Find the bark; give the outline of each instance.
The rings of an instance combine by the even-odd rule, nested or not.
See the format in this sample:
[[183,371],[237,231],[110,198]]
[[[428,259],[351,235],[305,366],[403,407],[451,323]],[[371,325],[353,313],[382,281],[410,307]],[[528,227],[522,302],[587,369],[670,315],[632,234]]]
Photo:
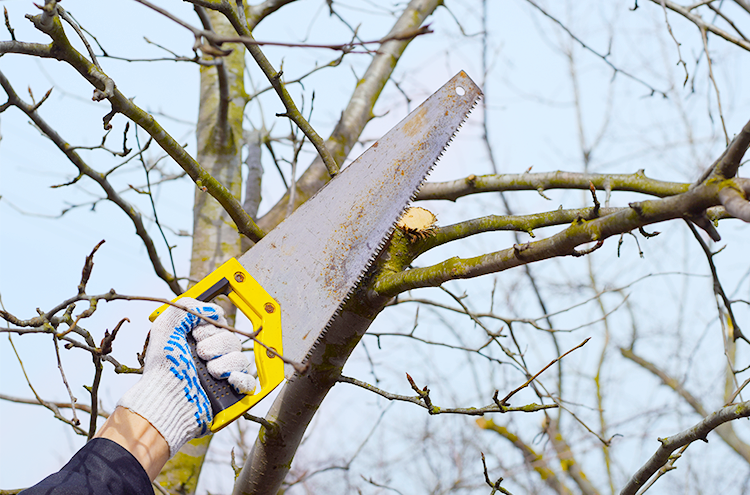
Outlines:
[[378,272],[403,269],[413,261],[415,255],[407,249],[409,240],[397,230],[391,238],[385,250],[378,258],[375,264],[365,276],[361,285],[330,323],[328,329],[309,358],[309,369],[302,375],[296,375],[286,383],[265,418],[271,427],[262,427],[251,452],[235,484],[234,494],[275,494],[279,489],[291,465],[292,460],[306,429],[331,387],[338,382],[344,365],[355,347],[375,318],[391,300],[386,297],[373,297],[367,289],[368,281],[373,280]]
[[331,323],[325,337],[316,349],[310,359],[310,366],[304,375],[295,377],[285,384],[265,418],[273,426],[270,430],[263,425],[252,450],[235,484],[234,494],[276,494],[285,478],[306,429],[331,387],[336,384],[347,359],[376,316],[386,306],[387,298],[381,298],[374,305],[361,294],[349,301],[343,310]]
[[738,178],[721,182],[711,181],[681,194],[661,199],[633,203],[617,212],[590,220],[583,219],[575,222],[565,230],[547,238],[472,258],[453,257],[435,265],[386,274],[372,284],[372,289],[380,295],[391,296],[413,289],[425,287],[436,287],[449,280],[470,278],[506,270],[518,266],[554,257],[587,254],[587,251],[575,251],[576,247],[591,242],[597,242],[597,248],[609,237],[663,221],[689,216],[695,212],[702,212],[721,203],[718,195],[723,189],[744,190],[749,180]]
[[[239,200],[241,196],[241,147],[243,143],[242,125],[246,96],[243,76],[245,64],[243,46],[238,44],[228,45],[223,46],[235,50],[224,61],[224,68],[201,67],[200,102],[197,132],[198,149],[197,160],[212,176],[222,184]],[[191,283],[200,280],[226,260],[240,252],[240,239],[236,226],[227,216],[221,205],[213,197],[196,187],[195,196],[193,234],[190,275]],[[215,11],[206,11],[217,34],[229,36],[235,34],[234,30],[222,14]],[[231,325],[233,320],[234,306],[227,302],[224,307]]]
[[[200,77],[200,100],[197,133],[198,152],[197,161],[239,201],[241,194],[241,148],[244,142],[242,133],[243,115],[246,98],[243,75],[244,71],[244,48],[240,45],[225,45],[224,48],[232,48],[233,52],[223,59],[224,68],[202,67]],[[204,277],[222,263],[240,252],[240,236],[236,227],[217,200],[197,187],[195,191],[193,234],[190,274],[191,285]],[[156,482],[171,491],[183,494],[194,494],[205,458],[210,444],[211,436],[191,440],[167,464],[157,478]],[[215,11],[206,11],[212,26],[220,35],[235,35],[234,30],[222,14]],[[234,305],[222,296],[214,301],[222,306],[225,310],[229,324],[233,324],[236,312]]]

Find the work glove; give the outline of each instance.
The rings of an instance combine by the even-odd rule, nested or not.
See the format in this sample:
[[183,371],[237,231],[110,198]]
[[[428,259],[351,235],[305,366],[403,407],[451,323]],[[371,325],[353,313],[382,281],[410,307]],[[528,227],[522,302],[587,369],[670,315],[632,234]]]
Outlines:
[[[151,423],[168,442],[171,457],[190,439],[208,434],[213,420],[213,413],[208,397],[200,384],[195,366],[187,342],[187,333],[191,332],[197,343],[197,354],[206,361],[209,373],[218,379],[226,379],[240,393],[253,393],[257,382],[248,370],[248,361],[241,351],[241,343],[238,337],[229,331],[212,325],[200,318],[170,305],[154,322],[152,326],[141,379],[123,395],[118,404],[136,413]],[[222,307],[188,298],[181,298],[177,303],[218,323],[227,325]]]

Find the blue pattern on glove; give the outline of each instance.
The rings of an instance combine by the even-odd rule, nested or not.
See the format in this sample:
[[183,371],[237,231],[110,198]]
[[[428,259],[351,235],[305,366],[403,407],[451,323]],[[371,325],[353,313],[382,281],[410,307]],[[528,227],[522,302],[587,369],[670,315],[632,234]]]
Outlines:
[[[187,342],[187,334],[201,321],[197,316],[187,313],[170,335],[164,348],[166,358],[173,364],[170,370],[177,378],[185,383],[184,391],[186,400],[196,406],[195,418],[202,435],[208,433],[208,425],[213,421],[209,400],[199,383],[196,369]],[[196,308],[197,312],[215,321],[219,318],[215,310],[207,306]]]

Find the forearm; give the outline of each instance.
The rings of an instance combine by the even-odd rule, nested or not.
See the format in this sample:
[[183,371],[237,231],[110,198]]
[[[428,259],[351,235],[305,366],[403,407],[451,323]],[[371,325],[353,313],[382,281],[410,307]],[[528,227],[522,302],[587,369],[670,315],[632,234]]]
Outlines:
[[150,479],[154,480],[169,458],[169,445],[159,432],[145,419],[139,415],[123,407],[117,407],[96,434],[94,438],[104,438],[114,441],[133,455],[143,467]]

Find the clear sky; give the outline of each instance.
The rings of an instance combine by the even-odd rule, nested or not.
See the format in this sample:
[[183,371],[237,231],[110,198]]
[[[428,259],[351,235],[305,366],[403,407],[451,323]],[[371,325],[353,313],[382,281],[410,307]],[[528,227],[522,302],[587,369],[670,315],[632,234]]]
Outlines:
[[[689,182],[717,156],[723,142],[715,95],[702,65],[693,27],[675,18],[673,24],[694,82],[695,93],[679,85],[683,76],[674,44],[661,23],[664,14],[644,0],[639,11],[629,12],[626,6],[604,7],[595,2],[569,2],[557,12],[576,32],[602,54],[612,49],[611,61],[647,84],[613,72],[600,58],[584,51],[524,1],[490,2],[490,72],[484,81],[480,55],[481,3],[449,1],[430,21],[436,34],[419,38],[410,45],[393,78],[400,86],[389,83],[363,136],[373,141],[460,69],[485,86],[489,136],[500,172],[583,170],[573,96],[579,91],[586,143],[597,143],[589,171],[607,173],[631,173],[643,168],[650,177]],[[154,275],[143,246],[125,216],[101,198],[95,183],[85,178],[72,187],[50,188],[75,178],[75,167],[16,110],[11,108],[0,115],[0,293],[4,309],[24,319],[75,294],[85,257],[100,240],[107,240],[96,256],[88,293],[103,293],[114,287],[119,293],[171,297],[170,289]],[[101,118],[110,110],[105,102],[91,102],[91,87],[73,70],[58,62],[7,54],[0,59],[0,69],[24,100],[40,99],[50,87],[53,93],[41,108],[42,115],[70,144],[96,147],[103,137]],[[85,441],[40,407],[0,402],[0,489],[28,486],[60,467]],[[193,128],[197,113],[198,67],[186,62],[128,62],[102,57],[100,62],[122,92],[151,113],[192,153],[196,150]],[[187,31],[133,1],[97,2],[66,0],[63,4],[112,56],[137,58],[169,56],[155,43],[190,56],[193,40]],[[370,57],[351,53],[340,68],[320,71],[291,90],[307,111],[315,92],[312,123],[323,137],[329,134]],[[256,39],[293,42],[338,43],[347,41],[350,33],[330,15],[324,2],[310,0],[287,7],[255,30]],[[704,258],[692,263],[681,225],[658,227],[675,235],[671,244],[647,241],[654,255],[639,263],[631,238],[626,238],[627,262],[616,267],[599,260],[601,270],[621,284],[648,273],[673,270],[706,275]],[[154,196],[179,276],[187,275],[190,247],[190,233],[194,185],[184,180],[162,185]],[[713,39],[724,117],[730,135],[740,129],[750,114],[748,54]],[[130,318],[116,342],[115,356],[125,364],[136,365],[135,354],[141,350],[153,304],[120,302],[105,304],[85,324],[97,341],[123,317]],[[430,178],[438,181],[491,172],[481,128],[484,112],[477,107]],[[35,391],[46,400],[68,401],[49,337],[15,336],[13,342]],[[736,222],[724,222],[721,231],[730,244],[721,259],[728,285],[747,297],[747,258],[740,241],[748,232]],[[267,47],[268,59],[290,80],[338,56],[337,51]],[[393,21],[374,1],[337,2],[341,14],[359,27],[359,36],[365,40],[382,38]],[[0,335],[0,395],[33,398],[7,335]],[[495,199],[429,203],[442,226],[471,217],[501,212]],[[83,403],[90,401],[81,384],[90,384],[93,372],[88,354],[61,349],[64,370],[73,394]],[[270,91],[246,110],[251,126],[265,125],[278,138],[288,134],[288,123],[272,116],[282,108]],[[576,206],[588,200],[579,192],[553,192],[550,202],[533,193],[520,194],[515,204],[521,213]],[[22,15],[37,12],[29,0],[3,0],[18,40],[47,42]],[[107,365],[101,402],[108,411],[136,377],[116,376]],[[278,174],[266,152],[262,211],[267,211],[282,193]],[[142,166],[135,160],[111,176],[120,191],[145,184]],[[511,236],[486,236],[462,248],[461,254],[486,252],[511,246]],[[149,203],[132,191],[124,193],[149,219],[149,228],[163,257],[166,247],[152,221]],[[103,171],[123,161],[100,150],[81,152],[91,166]],[[225,491],[232,472],[225,465],[201,483],[204,490]],[[116,116],[106,146],[120,149],[125,118]],[[188,4],[161,1],[172,12],[194,24],[199,24]],[[573,281],[585,261],[551,263]],[[560,46],[573,48],[580,86],[571,85],[569,60]],[[409,326],[414,312],[397,310],[386,325]],[[536,306],[509,298],[505,309],[538,314]],[[362,351],[354,356],[351,369],[366,374],[369,364]],[[332,409],[351,401],[338,388],[329,401]],[[436,250],[422,264],[456,254],[447,250]],[[710,284],[702,278],[695,292],[710,299]],[[254,67],[248,74],[256,88],[267,86]],[[649,85],[670,93],[670,100],[650,95]],[[146,156],[154,161],[163,155],[153,146]],[[312,151],[303,150],[302,167],[312,161]],[[337,447],[331,438],[319,441],[333,452]],[[481,286],[486,298],[492,283],[488,278]],[[342,429],[361,432],[361,425],[342,425]],[[377,358],[396,368],[392,355]],[[177,166],[164,159],[165,170],[176,172]],[[127,146],[137,146],[131,126]],[[616,241],[611,241],[608,259],[613,259]],[[561,306],[569,295],[560,287]],[[227,433],[222,449],[233,441]],[[702,321],[698,334],[710,324]],[[310,450],[299,455],[310,460]],[[459,291],[471,286],[457,283]]]

